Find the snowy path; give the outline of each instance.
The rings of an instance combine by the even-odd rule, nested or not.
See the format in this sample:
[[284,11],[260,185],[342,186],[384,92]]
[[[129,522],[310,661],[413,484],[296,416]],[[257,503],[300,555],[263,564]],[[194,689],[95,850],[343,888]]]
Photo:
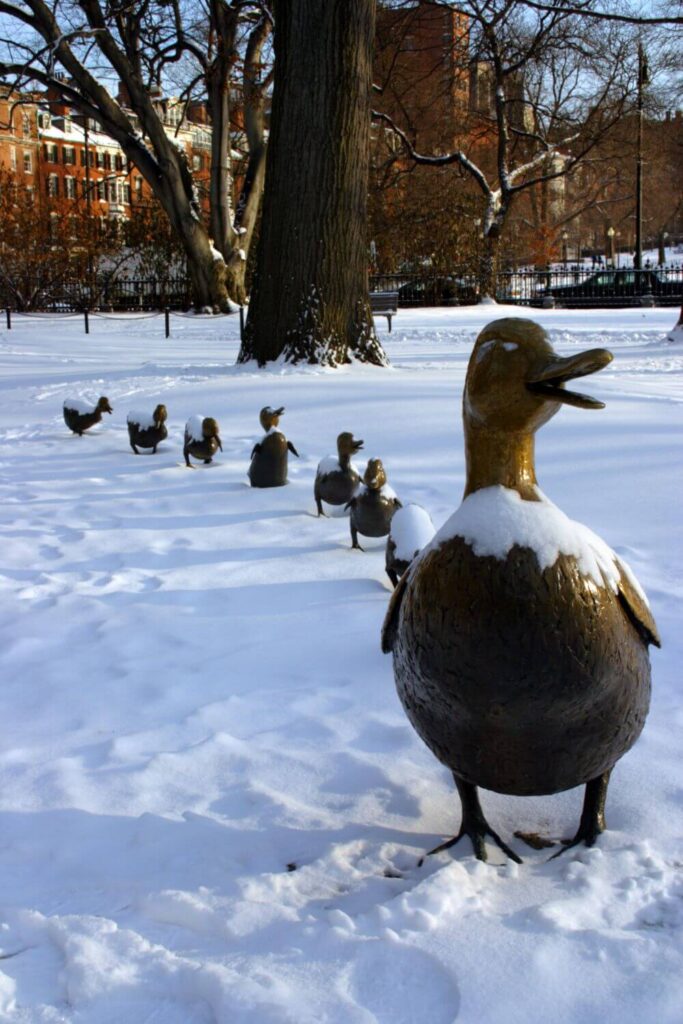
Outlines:
[[[365,439],[363,459],[379,455],[400,498],[425,505],[438,527],[458,504],[463,482],[460,394],[472,340],[482,324],[509,310],[474,309],[401,311],[386,342],[393,369],[357,367],[336,371],[236,368],[237,319],[173,319],[171,339],[163,338],[163,321],[94,320],[87,338],[79,321],[19,321],[0,332],[0,663],[0,1019],[11,1024],[322,1024],[514,1024],[547,1017],[557,1024],[679,1024],[683,1002],[683,799],[678,768],[683,705],[681,690],[683,350],[664,341],[676,315],[670,310],[535,312],[560,351],[607,345],[615,363],[591,380],[590,393],[608,404],[599,414],[566,407],[537,437],[538,476],[544,492],[567,513],[591,527],[627,558],[648,592],[665,646],[653,654],[654,701],[644,735],[613,773],[606,833],[596,848],[553,861],[512,837],[517,828],[557,839],[574,831],[582,798],[578,791],[530,800],[483,793],[490,821],[526,860],[519,868],[491,849],[491,865],[475,861],[467,842],[417,868],[419,854],[458,827],[458,809],[450,778],[411,730],[395,695],[390,659],[380,654],[378,637],[389,594],[382,541],[371,541],[365,554],[351,550],[346,518],[316,519],[311,485],[316,467],[342,429]],[[281,427],[299,449],[286,489],[253,491],[245,475],[262,405],[285,405]],[[218,418],[224,449],[211,466],[185,470],[181,453],[184,422],[195,413]],[[134,456],[127,443],[126,412],[167,404],[170,436],[155,455]],[[64,398],[109,396],[115,413],[83,438],[70,435],[61,418]]]

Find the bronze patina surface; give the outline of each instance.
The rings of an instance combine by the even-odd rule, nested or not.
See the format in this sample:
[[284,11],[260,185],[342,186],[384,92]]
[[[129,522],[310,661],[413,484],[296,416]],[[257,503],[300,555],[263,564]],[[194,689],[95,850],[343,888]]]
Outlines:
[[276,429],[285,407],[274,409],[268,406],[262,409],[259,416],[261,425],[266,432],[262,440],[255,445],[252,451],[251,461],[248,472],[250,482],[252,487],[265,488],[283,486],[288,482],[288,452],[298,457],[299,453],[291,442],[287,440],[284,434]]
[[213,457],[218,450],[222,450],[222,445],[219,433],[219,425],[213,417],[205,417],[202,423],[202,440],[196,440],[185,430],[183,453],[187,467],[191,466],[189,455],[207,464],[211,463]]
[[152,454],[156,454],[158,444],[167,438],[168,432],[166,425],[167,415],[166,405],[158,404],[155,408],[153,415],[153,426],[141,427],[138,423],[127,421],[130,445],[135,454],[139,454],[138,448],[152,448]]
[[[392,652],[397,691],[409,719],[429,748],[454,774],[463,810],[461,830],[452,843],[465,834],[471,837],[477,857],[486,859],[484,836],[489,835],[507,855],[520,860],[487,824],[479,805],[476,786],[514,795],[548,794],[586,783],[583,815],[573,842],[592,844],[604,827],[604,806],[610,770],[641,734],[651,694],[648,644],[660,644],[656,625],[641,593],[614,555],[617,585],[600,584],[582,572],[575,557],[562,553],[552,565],[541,570],[535,551],[515,543],[504,557],[477,555],[461,536],[430,544],[399,584],[391,600],[383,630],[383,650]],[[601,408],[603,403],[564,388],[567,381],[604,368],[612,356],[601,348],[564,358],[554,352],[542,327],[523,319],[502,319],[489,324],[478,337],[469,364],[463,399],[467,474],[464,496],[495,485],[516,489],[525,501],[539,501],[534,464],[534,433],[565,404],[587,409]]]
[[360,440],[355,440],[351,432],[343,432],[338,435],[337,444],[339,467],[330,471],[324,472],[318,470],[314,483],[314,495],[319,516],[325,514],[322,505],[323,501],[333,506],[346,505],[355,495],[361,485],[361,477],[354,468],[351,462],[353,455],[363,448],[364,441]]
[[391,521],[394,513],[402,505],[398,498],[382,493],[382,489],[387,482],[386,472],[380,459],[369,459],[363,478],[364,486],[345,506],[350,509],[350,529],[353,548],[363,550],[358,541],[358,533],[370,537],[382,537],[389,534]]
[[107,413],[111,414],[113,410],[107,397],[101,396],[92,412],[86,413],[80,413],[74,409],[63,406],[63,412],[64,420],[69,429],[81,437],[83,432],[101,421],[103,413]]

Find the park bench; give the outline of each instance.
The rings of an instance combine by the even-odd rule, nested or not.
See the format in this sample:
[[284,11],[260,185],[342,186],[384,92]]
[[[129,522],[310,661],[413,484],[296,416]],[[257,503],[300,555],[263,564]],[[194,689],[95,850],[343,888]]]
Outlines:
[[392,318],[398,311],[398,291],[378,291],[370,293],[371,308],[373,316],[382,315],[386,317],[388,322],[388,331],[391,332],[392,326]]

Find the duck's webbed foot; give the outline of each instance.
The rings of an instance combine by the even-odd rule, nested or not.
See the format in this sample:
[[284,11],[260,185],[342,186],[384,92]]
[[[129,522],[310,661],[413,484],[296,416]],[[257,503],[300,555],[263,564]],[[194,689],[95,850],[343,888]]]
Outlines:
[[570,849],[582,843],[589,847],[593,846],[598,836],[605,831],[605,806],[607,791],[611,770],[586,784],[584,802],[579,827],[572,840],[563,840],[563,847],[550,859],[554,859]]
[[[507,845],[489,825],[485,818],[480,804],[476,786],[466,782],[454,775],[455,782],[460,796],[462,808],[462,820],[460,830],[455,837],[439,845],[428,852],[427,856],[440,852],[453,846],[464,836],[468,836],[471,841],[476,859],[487,862],[488,858],[485,843],[486,836],[492,839],[505,855],[517,863],[522,863],[522,859]],[[424,857],[418,863],[418,867],[423,863]]]

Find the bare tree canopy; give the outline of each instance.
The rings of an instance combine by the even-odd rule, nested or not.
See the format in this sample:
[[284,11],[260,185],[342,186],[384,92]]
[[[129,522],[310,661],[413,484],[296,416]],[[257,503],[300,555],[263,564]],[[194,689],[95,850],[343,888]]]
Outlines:
[[[629,5],[620,0],[611,10],[605,2],[596,4],[594,0],[581,0],[573,4],[560,0],[544,3],[539,0],[519,0],[527,7],[544,12],[559,12],[574,15],[581,15],[597,20],[616,22],[644,27],[683,24],[683,14],[662,13],[662,14],[642,14],[644,7],[652,7],[638,3]],[[671,0],[654,6],[668,12],[671,6]],[[680,9],[682,5],[680,0],[674,0],[676,6]]]
[[599,147],[632,108],[637,90],[638,28],[604,19],[586,20],[584,13],[606,9],[607,4],[578,3],[578,13],[560,1],[537,5],[526,0],[459,0],[458,4],[426,0],[422,4],[389,3],[386,17],[399,48],[411,35],[410,22],[423,17],[425,8],[442,11],[443,23],[451,33],[450,50],[446,56],[451,81],[469,82],[460,125],[446,126],[430,152],[416,142],[426,136],[424,125],[410,122],[411,102],[396,93],[392,80],[401,59],[389,49],[386,79],[377,81],[374,121],[402,145],[397,158],[433,168],[456,166],[475,184],[483,202],[480,276],[484,293],[491,294],[499,239],[510,212],[522,196],[548,196],[553,184],[600,160]]
[[[243,252],[249,247],[262,187],[265,156],[262,119],[265,82],[261,76],[261,53],[272,23],[265,5],[234,0],[207,0],[201,3],[185,3],[181,0],[146,0],[138,4],[77,0],[51,4],[38,0],[15,3],[0,2],[0,75],[19,92],[47,88],[85,118],[92,119],[119,144],[129,162],[138,168],[161,205],[185,249],[198,305],[225,308],[229,290],[238,298],[243,298]],[[199,88],[207,103],[212,126],[210,234],[203,222],[193,176],[184,151],[165,128],[153,95],[164,81],[182,79],[181,96],[187,104]],[[246,119],[250,151],[245,190],[234,214],[231,201],[230,80],[238,61],[240,32],[248,34],[244,50],[244,92],[252,106]],[[125,94],[125,104],[111,94],[120,84]]]

